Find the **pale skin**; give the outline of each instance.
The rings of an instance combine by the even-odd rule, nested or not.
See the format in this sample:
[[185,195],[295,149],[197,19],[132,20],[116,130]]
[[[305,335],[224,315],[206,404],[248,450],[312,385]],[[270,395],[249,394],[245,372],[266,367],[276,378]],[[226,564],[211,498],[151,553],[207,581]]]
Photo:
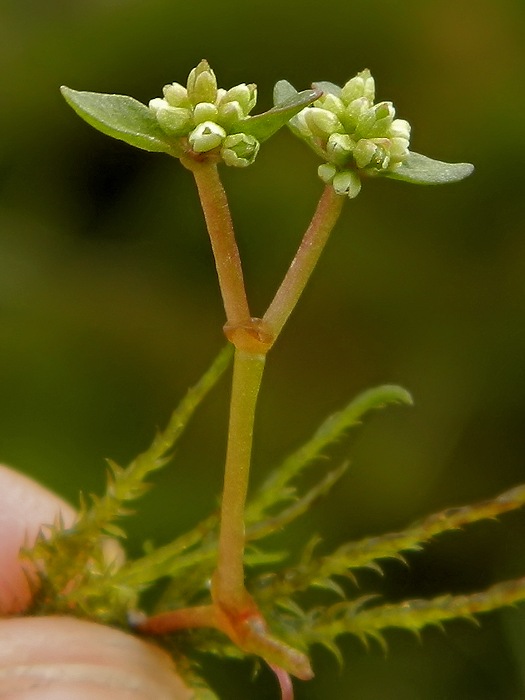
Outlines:
[[193,694],[180,677],[171,658],[159,648],[134,636],[109,627],[68,617],[16,617],[30,605],[32,595],[19,553],[20,547],[32,544],[42,525],[53,523],[59,512],[66,524],[72,524],[75,518],[75,510],[57,496],[32,480],[7,467],[0,465],[0,631],[0,696],[13,700],[149,700],[191,700]]

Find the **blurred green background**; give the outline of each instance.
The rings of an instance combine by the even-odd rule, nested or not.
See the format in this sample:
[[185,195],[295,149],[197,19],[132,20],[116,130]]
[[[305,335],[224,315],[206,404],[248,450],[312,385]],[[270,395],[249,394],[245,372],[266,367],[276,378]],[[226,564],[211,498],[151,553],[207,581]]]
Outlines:
[[[413,126],[412,149],[443,160],[475,162],[477,173],[466,182],[441,188],[419,188],[389,181],[368,183],[357,200],[348,205],[301,304],[271,354],[258,417],[253,484],[354,393],[375,383],[397,382],[412,390],[417,405],[376,415],[353,439],[351,472],[334,494],[290,534],[295,546],[320,531],[327,547],[348,539],[399,528],[434,510],[489,497],[525,480],[525,218],[523,202],[525,31],[524,0],[336,0],[332,3],[136,0],[0,0],[0,457],[76,502],[79,490],[101,492],[107,456],[125,463],[145,446],[188,386],[201,374],[222,345],[223,316],[205,230],[190,176],[166,156],[136,151],[89,128],[63,103],[57,87],[129,94],[146,103],[166,82],[181,81],[203,56],[211,62],[224,88],[244,81],[258,83],[260,110],[270,107],[272,84],[284,76],[301,89],[321,78],[341,83],[366,66],[373,70],[379,99],[390,99]],[[389,655],[374,647],[367,653],[353,638],[342,641],[348,661],[342,672],[326,653],[315,651],[316,680],[298,686],[298,699],[503,700],[525,698],[525,608],[484,617],[481,630],[464,622],[424,632],[422,645],[405,633],[388,633]],[[321,190],[315,156],[284,131],[266,145],[253,168],[243,171],[224,170],[255,314],[262,313],[291,258]],[[390,600],[480,589],[498,580],[525,575],[525,514],[519,513],[442,538],[421,555],[409,557],[410,565],[386,564],[386,579],[363,573],[361,592],[373,589]],[[215,508],[221,487],[228,389],[224,381],[199,413],[179,447],[173,465],[162,473],[131,524],[130,550],[138,552],[144,541],[164,542]],[[252,685],[247,665],[206,663],[206,676],[223,698],[276,698],[273,680],[265,673]]]

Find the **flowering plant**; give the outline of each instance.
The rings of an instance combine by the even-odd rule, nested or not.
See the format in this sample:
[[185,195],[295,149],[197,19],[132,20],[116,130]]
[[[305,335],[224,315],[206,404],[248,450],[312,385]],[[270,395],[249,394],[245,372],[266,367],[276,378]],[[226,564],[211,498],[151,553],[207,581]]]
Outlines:
[[[461,180],[473,172],[470,163],[447,164],[410,151],[410,123],[396,117],[392,102],[375,102],[375,83],[368,69],[359,73],[341,87],[322,81],[299,93],[287,80],[275,85],[273,109],[252,117],[257,95],[255,85],[241,84],[229,89],[218,88],[215,75],[205,60],[190,72],[186,86],[176,82],[164,86],[163,95],[144,105],[127,96],[80,92],[62,87],[64,98],[83,119],[104,133],[147,151],[163,152],[178,159],[195,179],[213,250],[226,317],[224,331],[229,343],[202,379],[186,396],[152,446],[125,468],[111,462],[107,494],[83,505],[76,526],[66,529],[58,523],[28,554],[40,570],[40,591],[35,600],[34,612],[65,611],[153,635],[173,635],[181,650],[189,641],[181,632],[191,630],[190,648],[226,656],[257,656],[275,671],[285,700],[293,696],[290,674],[305,681],[314,675],[307,654],[311,644],[323,644],[339,656],[336,639],[344,633],[380,638],[385,627],[396,626],[415,630],[452,618],[489,610],[525,597],[525,581],[504,582],[480,594],[390,605],[371,605],[369,596],[347,599],[338,579],[380,560],[422,546],[439,533],[519,507],[525,500],[525,487],[518,487],[491,501],[439,513],[398,533],[347,543],[326,556],[317,556],[314,543],[307,543],[298,564],[282,563],[282,555],[260,546],[269,536],[302,515],[345,474],[346,463],[328,472],[305,494],[296,489],[297,477],[369,412],[389,404],[411,404],[410,394],[399,386],[385,385],[366,391],[321,425],[317,432],[273,472],[250,502],[246,504],[256,403],[267,356],[305,288],[345,202],[357,196],[365,180],[383,177],[418,184],[441,184]],[[310,224],[276,294],[261,318],[252,316],[244,284],[241,260],[218,165],[246,168],[255,162],[261,144],[285,125],[323,160],[317,171],[325,186]],[[227,369],[233,355],[233,372],[228,439],[221,510],[170,543],[134,561],[108,563],[103,546],[107,538],[122,536],[120,523],[128,502],[141,496],[147,476],[162,465],[201,400]],[[337,603],[303,610],[296,595],[316,586],[343,597]],[[162,577],[170,581],[155,611],[147,615],[138,612],[141,593]]]

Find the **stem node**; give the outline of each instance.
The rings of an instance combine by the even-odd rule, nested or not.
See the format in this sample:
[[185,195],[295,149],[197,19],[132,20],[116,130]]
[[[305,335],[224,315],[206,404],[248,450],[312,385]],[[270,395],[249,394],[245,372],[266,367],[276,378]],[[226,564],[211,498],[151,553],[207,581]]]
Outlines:
[[263,319],[253,317],[245,321],[236,323],[226,323],[223,328],[226,338],[238,349],[249,354],[258,355],[265,355],[273,344],[275,337],[268,325]]

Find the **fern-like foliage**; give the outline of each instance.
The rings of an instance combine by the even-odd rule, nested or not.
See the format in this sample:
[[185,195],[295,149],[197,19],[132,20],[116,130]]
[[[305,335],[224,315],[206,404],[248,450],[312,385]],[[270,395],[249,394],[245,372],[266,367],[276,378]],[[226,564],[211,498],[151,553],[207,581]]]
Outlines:
[[120,525],[120,520],[131,512],[127,504],[138,499],[148,488],[146,478],[169,461],[169,454],[200,403],[226,370],[232,358],[231,346],[226,346],[198,383],[190,389],[173,413],[165,430],[156,435],[150,447],[138,456],[125,468],[110,460],[106,492],[102,497],[92,496],[89,503],[83,498],[77,520],[70,529],[58,522],[41,534],[32,550],[25,552],[25,556],[33,562],[40,575],[39,594],[35,597],[34,612],[73,612],[103,621],[124,624],[130,607],[136,606],[141,587],[124,584],[116,578],[121,556],[109,538],[124,538],[125,534]]
[[[430,600],[414,600],[391,604],[379,604],[376,594],[347,599],[341,577],[353,578],[355,570],[365,567],[380,569],[381,560],[391,557],[403,559],[405,553],[416,551],[442,533],[464,527],[481,520],[498,517],[525,504],[525,484],[512,489],[489,501],[445,510],[431,515],[399,532],[370,537],[341,545],[329,554],[317,555],[318,538],[309,542],[295,565],[285,552],[273,552],[265,540],[308,512],[344,476],[348,463],[326,469],[324,458],[329,447],[344,438],[371,411],[390,404],[411,404],[409,393],[399,387],[387,385],[366,391],[321,424],[309,440],[277,466],[252,499],[246,511],[246,560],[249,589],[274,633],[286,643],[303,650],[320,643],[340,658],[337,643],[340,636],[352,633],[367,643],[372,637],[384,645],[384,631],[391,626],[418,632],[428,625],[439,625],[453,618],[467,618],[506,605],[525,600],[525,578],[497,584],[485,591],[461,596],[444,595]],[[156,607],[156,612],[209,603],[209,581],[216,564],[218,541],[218,513],[213,513],[188,532],[135,560],[122,562],[107,556],[112,538],[123,538],[122,519],[129,511],[129,504],[144,493],[148,476],[166,463],[169,453],[201,401],[230,364],[231,352],[225,348],[199,383],[186,394],[164,431],[158,434],[149,448],[124,469],[110,461],[107,492],[82,504],[77,522],[69,529],[59,522],[42,534],[28,556],[39,569],[40,578],[34,613],[67,612],[108,623],[126,626],[128,617],[139,606],[141,593],[161,578],[169,581]],[[215,630],[200,629],[178,634],[176,652],[194,650],[234,658],[243,657],[243,652]],[[305,610],[298,603],[301,593],[318,587],[334,594],[334,603]],[[299,487],[301,475],[314,464],[322,470],[315,484],[305,491]],[[195,681],[198,699],[212,698],[207,689]]]

